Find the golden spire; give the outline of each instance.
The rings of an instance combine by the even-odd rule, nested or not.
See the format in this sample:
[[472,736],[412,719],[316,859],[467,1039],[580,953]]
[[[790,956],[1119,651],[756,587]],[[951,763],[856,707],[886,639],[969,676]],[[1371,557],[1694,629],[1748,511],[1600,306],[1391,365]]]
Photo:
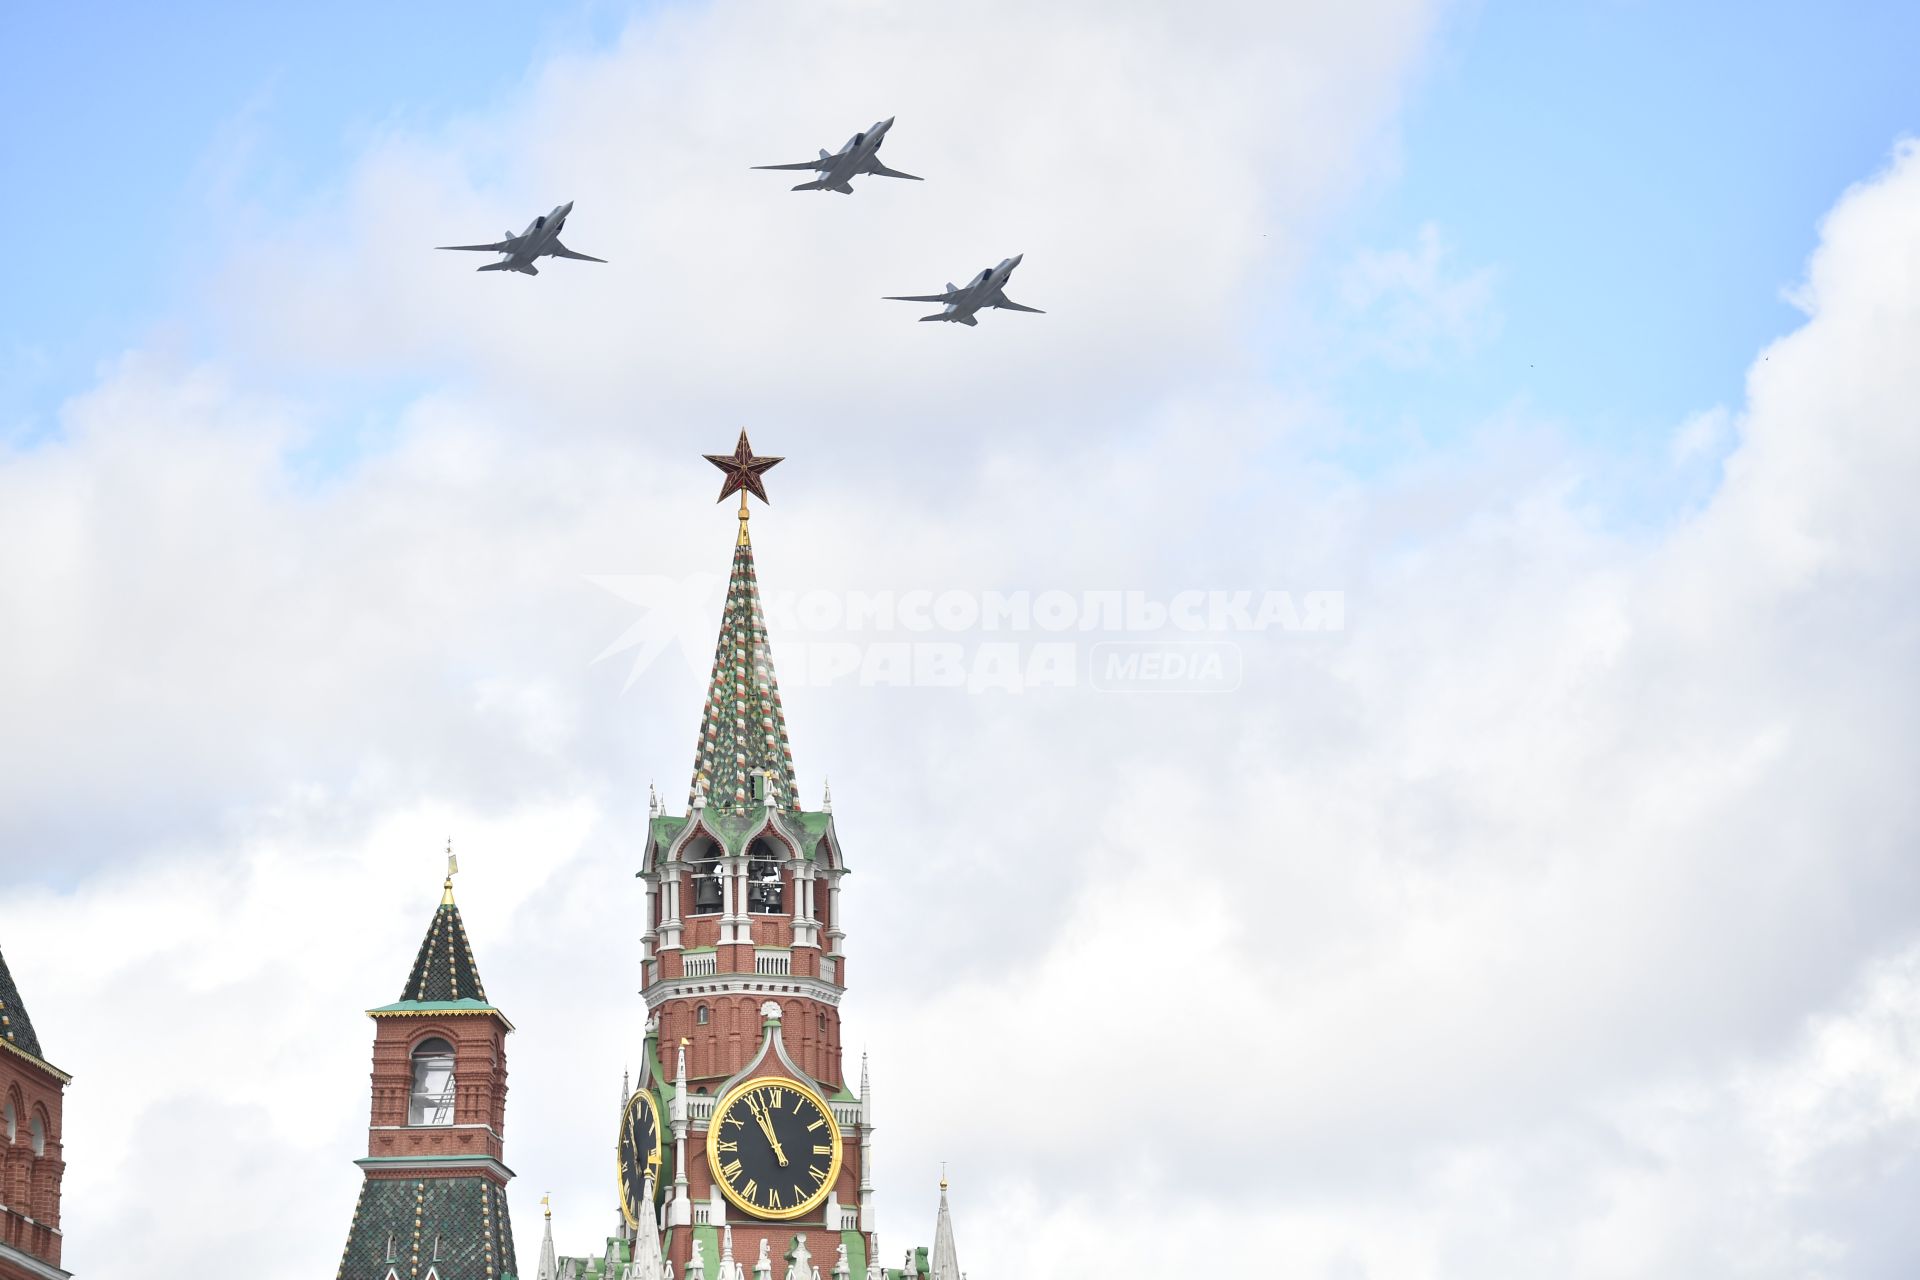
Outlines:
[[459,870],[456,856],[453,851],[451,836],[447,842],[447,872],[443,887],[442,906],[450,906],[454,904],[453,884],[452,878]]
[[738,515],[739,527],[737,546],[750,546],[749,527],[750,512],[748,505],[748,494],[746,489],[742,488],[740,492],[740,506]]
[[545,1212],[545,1218],[550,1221],[551,1217],[550,1196],[550,1192],[543,1194],[541,1203]]

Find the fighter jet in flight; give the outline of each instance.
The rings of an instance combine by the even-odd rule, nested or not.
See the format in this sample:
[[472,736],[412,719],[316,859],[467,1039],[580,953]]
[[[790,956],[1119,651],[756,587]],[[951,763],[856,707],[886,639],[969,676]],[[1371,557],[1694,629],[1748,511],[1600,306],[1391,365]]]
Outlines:
[[895,119],[890,117],[873,125],[868,131],[854,134],[837,154],[830,154],[824,149],[820,150],[818,159],[804,162],[752,167],[764,170],[818,171],[820,177],[797,185],[791,190],[831,190],[852,195],[851,178],[864,174],[918,181],[924,180],[918,176],[894,170],[880,163],[877,157],[878,150]]
[[1013,271],[1021,262],[1024,255],[1016,255],[978,273],[966,286],[957,287],[949,281],[945,293],[938,295],[890,296],[886,300],[944,303],[942,312],[921,317],[921,321],[941,321],[976,326],[975,312],[984,307],[1043,314],[1039,309],[1016,303],[1005,297],[1004,288]]
[[478,267],[479,271],[513,271],[529,275],[539,274],[533,260],[544,255],[602,263],[606,260],[571,251],[559,241],[559,236],[574,206],[570,201],[534,219],[523,233],[517,236],[508,231],[505,239],[497,243],[438,247],[447,250],[494,252],[504,255],[501,260]]

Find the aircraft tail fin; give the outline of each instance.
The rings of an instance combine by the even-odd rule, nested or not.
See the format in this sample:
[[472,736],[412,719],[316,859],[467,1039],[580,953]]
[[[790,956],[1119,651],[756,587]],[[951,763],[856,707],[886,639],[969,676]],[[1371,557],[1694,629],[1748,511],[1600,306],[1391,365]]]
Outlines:
[[829,161],[833,158],[825,148],[819,149],[819,159],[822,161]]

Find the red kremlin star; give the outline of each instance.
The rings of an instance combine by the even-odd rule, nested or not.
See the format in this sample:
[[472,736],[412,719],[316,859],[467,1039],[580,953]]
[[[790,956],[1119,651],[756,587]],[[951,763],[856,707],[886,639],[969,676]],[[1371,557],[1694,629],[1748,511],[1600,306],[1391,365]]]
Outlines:
[[724,501],[730,495],[743,489],[757,497],[763,502],[770,502],[762,480],[762,473],[782,461],[782,457],[758,457],[753,454],[746,431],[742,429],[735,451],[730,455],[702,455],[726,474],[718,501]]

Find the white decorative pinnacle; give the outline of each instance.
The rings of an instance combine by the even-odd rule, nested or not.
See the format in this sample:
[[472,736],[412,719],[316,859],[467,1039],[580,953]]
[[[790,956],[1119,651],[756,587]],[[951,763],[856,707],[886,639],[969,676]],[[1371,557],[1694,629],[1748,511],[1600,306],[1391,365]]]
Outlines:
[[823,789],[822,812],[831,814],[832,810],[832,802],[830,780],[823,778]]
[[655,785],[650,780],[649,787],[649,817],[656,817],[660,816],[662,808]]

